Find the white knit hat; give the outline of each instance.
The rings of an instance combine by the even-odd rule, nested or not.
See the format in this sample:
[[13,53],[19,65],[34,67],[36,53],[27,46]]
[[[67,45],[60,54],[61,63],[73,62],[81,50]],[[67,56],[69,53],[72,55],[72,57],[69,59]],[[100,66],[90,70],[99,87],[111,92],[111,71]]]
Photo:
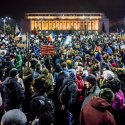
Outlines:
[[113,72],[109,70],[105,70],[103,73],[103,76],[104,80],[110,80],[114,79],[115,76]]

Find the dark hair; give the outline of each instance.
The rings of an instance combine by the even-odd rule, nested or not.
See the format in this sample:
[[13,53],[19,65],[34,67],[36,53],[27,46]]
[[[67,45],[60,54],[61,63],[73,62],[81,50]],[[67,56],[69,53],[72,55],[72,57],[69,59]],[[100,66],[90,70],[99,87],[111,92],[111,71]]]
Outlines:
[[36,90],[40,91],[39,90],[43,89],[44,85],[46,81],[45,78],[41,77],[37,78],[34,80],[34,82],[33,86]]
[[11,77],[15,77],[18,73],[17,69],[15,68],[14,68],[10,70],[9,75]]
[[97,80],[95,75],[91,74],[87,76],[86,81],[93,85],[93,86],[97,84]]
[[50,73],[52,67],[53,66],[49,64],[49,65],[46,66]]
[[61,63],[61,67],[64,68],[67,66],[66,62],[62,62],[64,63]]
[[39,66],[41,66],[38,62],[35,67],[37,71],[38,70],[42,67]]
[[60,65],[56,65],[55,70],[55,72],[59,73],[61,70],[61,69]]
[[53,115],[49,112],[42,112],[39,117],[39,124],[42,125],[52,125],[50,124],[54,123],[54,119]]

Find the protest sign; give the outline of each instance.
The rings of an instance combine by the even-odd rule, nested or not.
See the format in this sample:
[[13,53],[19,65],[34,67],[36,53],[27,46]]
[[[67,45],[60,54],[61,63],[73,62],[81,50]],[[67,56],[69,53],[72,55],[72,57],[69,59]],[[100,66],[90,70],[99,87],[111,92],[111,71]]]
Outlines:
[[42,45],[41,48],[41,54],[44,55],[55,55],[56,54],[55,47],[52,45]]

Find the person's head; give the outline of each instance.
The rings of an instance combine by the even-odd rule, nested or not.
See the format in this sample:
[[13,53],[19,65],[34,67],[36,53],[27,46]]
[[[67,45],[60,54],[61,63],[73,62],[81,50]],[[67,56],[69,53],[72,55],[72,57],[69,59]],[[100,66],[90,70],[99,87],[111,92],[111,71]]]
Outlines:
[[112,90],[108,88],[105,88],[100,90],[99,97],[104,99],[109,103],[111,103],[112,102],[114,98],[114,94]]
[[41,71],[41,75],[42,74],[47,76],[49,72],[47,68],[43,68]]
[[67,65],[71,65],[72,61],[68,59],[69,60],[66,60]]
[[91,89],[93,86],[97,85],[97,80],[95,75],[91,74],[87,76],[86,79],[85,84],[87,89]]
[[35,67],[35,68],[38,72],[41,68],[41,64],[37,63]]
[[52,65],[47,65],[47,68],[49,72],[52,72],[53,68]]
[[53,115],[49,112],[43,112],[45,113],[41,113],[39,117],[39,125],[54,125],[54,119]]
[[68,70],[69,74],[69,77],[73,79],[74,80],[76,80],[76,70],[74,69],[70,69]]
[[24,113],[18,109],[12,109],[14,110],[7,111],[2,117],[1,121],[1,125],[25,125],[27,121],[27,119]]
[[23,76],[27,76],[32,75],[33,71],[32,68],[26,67],[23,69]]
[[104,70],[102,76],[104,80],[109,80],[107,81],[113,80],[115,76],[113,72],[109,70]]
[[35,58],[35,53],[32,53],[31,56],[31,58]]
[[9,77],[13,77],[13,78],[17,76],[18,72],[19,71],[15,68],[12,68],[9,72]]
[[61,67],[63,68],[67,68],[67,66],[66,62],[62,62],[64,63],[61,63]]
[[55,68],[55,72],[59,73],[61,70],[61,66],[60,65],[56,65]]
[[83,67],[79,66],[78,66],[76,70],[76,72],[79,76],[83,76]]
[[44,75],[40,75],[39,77],[38,75],[38,79],[37,77],[33,82],[32,86],[34,91],[39,91],[44,89],[44,86],[46,82],[46,76]]

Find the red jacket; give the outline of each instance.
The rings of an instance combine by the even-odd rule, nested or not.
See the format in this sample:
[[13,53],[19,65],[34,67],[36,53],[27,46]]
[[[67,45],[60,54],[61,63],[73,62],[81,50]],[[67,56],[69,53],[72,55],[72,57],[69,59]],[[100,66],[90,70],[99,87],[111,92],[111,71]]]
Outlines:
[[108,111],[108,109],[110,106],[110,104],[105,100],[101,98],[97,97],[94,96],[87,104],[82,107],[82,109],[80,113],[80,125],[116,125],[113,115]]
[[78,89],[77,92],[78,90],[79,100],[82,101],[83,99],[82,91],[84,86],[84,82],[82,78],[77,74],[76,75],[76,81]]

